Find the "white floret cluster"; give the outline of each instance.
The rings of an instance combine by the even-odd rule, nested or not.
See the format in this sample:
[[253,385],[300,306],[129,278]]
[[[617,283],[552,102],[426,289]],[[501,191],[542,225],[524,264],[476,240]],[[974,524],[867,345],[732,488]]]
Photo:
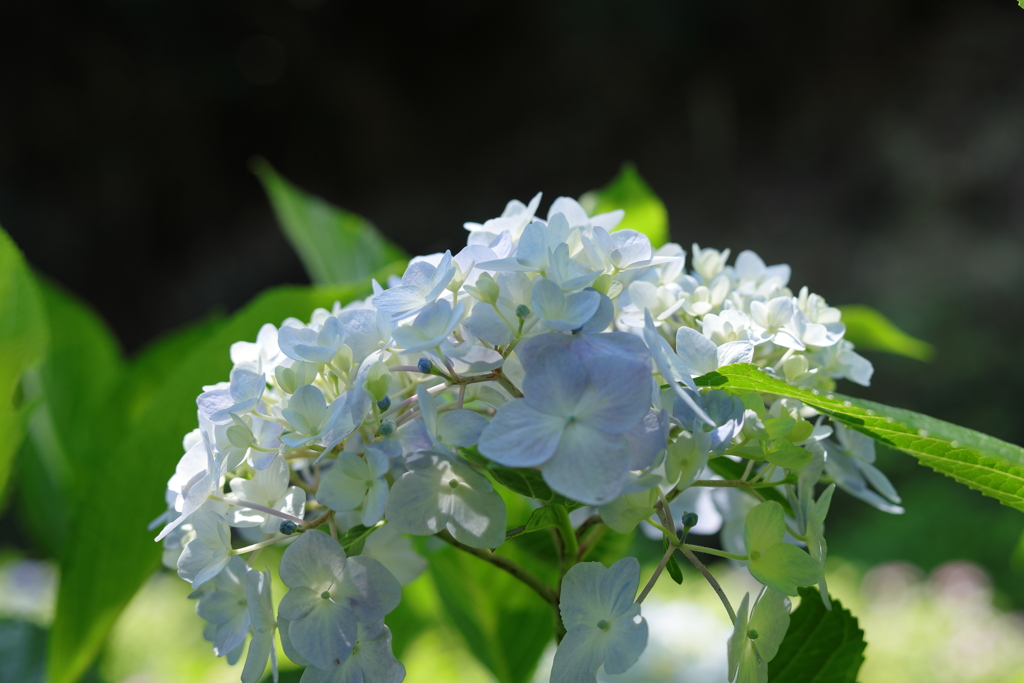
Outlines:
[[[788,625],[787,596],[796,594],[796,586],[824,585],[825,543],[821,533],[833,486],[815,499],[815,485],[824,476],[868,502],[893,512],[900,499],[874,464],[873,444],[866,437],[816,419],[813,411],[795,401],[703,389],[693,379],[734,363],[752,363],[787,381],[826,391],[841,377],[866,385],[873,367],[845,340],[840,311],[805,289],[789,289],[790,267],[768,266],[755,253],[745,250],[729,265],[730,252],[693,246],[689,255],[680,245],[653,247],[644,233],[618,228],[622,211],[589,216],[579,203],[564,196],[538,219],[539,194],[528,204],[510,201],[502,215],[481,224],[467,223],[468,245],[453,256],[450,252],[415,258],[386,288],[374,281],[372,297],[314,313],[308,322],[291,318],[262,328],[255,341],[232,344],[230,380],[204,388],[198,399],[198,427],[183,439],[186,452],[168,482],[162,539],[167,563],[191,584],[216,654],[235,662],[252,634],[241,681],[256,683],[270,660],[276,678],[275,638],[294,663],[307,667],[302,681],[401,682],[406,672],[392,654],[386,617],[400,602],[402,586],[422,572],[426,562],[406,536],[437,536],[463,550],[496,548],[522,530],[507,530],[506,507],[496,485],[519,494],[548,489],[550,495],[533,503],[575,512],[560,532],[574,535],[573,526],[603,524],[624,533],[642,523],[646,531],[681,549],[685,533],[675,533],[677,521],[707,533],[722,529],[723,548],[741,559],[766,588],[748,615],[748,597],[730,645],[730,674],[758,681]],[[639,565],[634,557],[610,567],[585,560],[584,544],[564,562],[562,584],[548,588],[560,608],[562,634],[551,681],[594,681],[597,670],[624,672],[638,659],[647,641],[647,625],[640,615]],[[260,548],[286,543],[278,574],[288,590],[274,611],[270,574],[249,567]],[[708,481],[740,480],[741,487],[709,486]],[[535,483],[528,492],[513,483],[525,479]],[[702,511],[700,522],[683,510]]]

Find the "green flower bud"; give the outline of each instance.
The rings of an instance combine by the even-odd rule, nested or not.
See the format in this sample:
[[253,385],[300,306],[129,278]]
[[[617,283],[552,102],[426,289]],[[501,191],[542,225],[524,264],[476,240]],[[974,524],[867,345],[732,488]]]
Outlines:
[[698,515],[693,512],[686,512],[682,515],[681,522],[683,527],[687,530],[697,525],[698,521]]
[[298,386],[295,372],[292,368],[280,365],[275,368],[275,377],[278,387],[283,391],[290,394],[294,392]]
[[452,265],[455,272],[445,289],[453,293],[457,292],[462,286],[466,278],[466,274],[463,273],[457,262],[452,261]]
[[474,286],[467,285],[465,288],[471,295],[479,301],[494,305],[497,301],[500,294],[500,287],[489,273],[482,273]]
[[296,532],[297,528],[297,524],[293,521],[289,520],[282,520],[280,524],[279,528],[279,532],[285,535],[290,535]]
[[420,358],[417,363],[417,367],[419,371],[424,374],[430,374],[432,370],[433,365],[429,358]]
[[795,381],[803,376],[808,371],[809,365],[806,357],[802,355],[796,355],[786,360],[783,365],[783,371],[785,376],[788,381]]
[[232,446],[237,448],[246,449],[252,444],[253,438],[251,431],[243,424],[235,424],[227,428],[226,433],[228,439]]
[[395,423],[389,420],[384,420],[386,421],[382,422],[378,430],[382,436],[389,436],[395,432]]
[[607,295],[612,283],[612,275],[606,273],[599,276],[592,285],[593,289],[606,295]]
[[754,629],[750,629],[747,633],[747,637],[752,640],[756,640],[759,636],[758,630]]
[[353,362],[353,353],[351,348],[347,344],[342,344],[335,356],[332,363],[335,367],[345,372],[349,371]]
[[392,378],[391,373],[387,365],[381,361],[377,361],[369,369],[365,383],[366,390],[373,396],[375,401],[381,401],[386,397],[391,385]]
[[521,304],[516,307],[515,312],[516,316],[521,319],[527,318],[531,313],[530,309],[525,305]]

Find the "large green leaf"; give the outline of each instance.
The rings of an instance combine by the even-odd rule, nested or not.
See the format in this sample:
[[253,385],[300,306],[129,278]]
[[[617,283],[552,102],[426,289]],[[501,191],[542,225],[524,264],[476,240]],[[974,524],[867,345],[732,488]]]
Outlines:
[[632,229],[647,235],[655,249],[668,242],[670,237],[667,210],[662,202],[641,177],[632,163],[625,163],[618,174],[606,187],[586,193],[580,200],[585,209],[592,215],[619,209],[625,210],[625,218],[616,229]]
[[789,628],[774,659],[769,663],[768,675],[770,683],[855,683],[858,671],[864,660],[865,641],[857,619],[833,597],[831,611],[826,611],[816,588],[799,588],[801,603],[792,614]]
[[790,384],[750,364],[735,364],[695,379],[699,385],[715,387],[737,394],[754,391],[798,399],[833,419],[895,449],[908,453],[918,459],[921,463],[1011,507],[1024,511],[1024,448],[981,433],[913,412],[839,394],[808,389]]
[[285,236],[296,251],[312,281],[318,284],[346,284],[367,282],[375,272],[394,262],[405,261],[407,257],[402,250],[387,240],[366,218],[339,208],[318,197],[303,191],[285,179],[264,159],[259,158],[253,162],[252,168],[263,184]]
[[40,362],[44,356],[48,339],[45,311],[33,278],[24,261],[22,254],[4,230],[0,227],[0,434],[4,435],[0,442],[0,501],[3,498],[13,458],[24,436],[23,405],[18,391],[20,378],[24,370]]
[[[430,570],[446,616],[460,632],[474,656],[489,669],[500,683],[523,683],[530,680],[539,659],[553,635],[554,616],[551,607],[529,588],[505,572],[492,565],[450,546],[429,555]],[[518,562],[528,562],[529,558],[513,544],[505,543],[500,550]]]
[[904,332],[880,312],[870,307],[862,305],[850,305],[839,307],[842,312],[842,321],[846,327],[845,338],[852,342],[861,350],[883,351],[923,361],[929,361],[934,357],[935,349],[931,344],[915,338]]
[[86,305],[54,284],[40,279],[39,286],[48,319],[50,342],[46,358],[39,368],[25,373],[25,396],[34,402],[29,422],[29,436],[22,450],[18,469],[19,495],[24,521],[55,558],[63,546],[68,517],[85,488],[76,485],[93,465],[95,455],[117,430],[121,412],[112,395],[124,372],[126,364],[117,341],[103,320]]
[[[230,370],[229,347],[233,341],[254,339],[261,325],[293,316],[307,319],[314,308],[368,294],[368,286],[319,288],[285,287],[266,292],[203,338],[195,338],[191,348],[180,348],[180,359],[167,374],[135,421],[124,424],[120,432],[112,435],[107,449],[95,456],[89,481],[84,485],[86,493],[73,519],[62,562],[62,577],[49,652],[50,682],[69,683],[76,680],[93,660],[120,611],[159,564],[161,549],[145,526],[164,510],[164,487],[182,453],[181,438],[196,425],[195,399],[203,385],[226,379]],[[156,365],[168,367],[166,355],[155,351],[149,358]]]

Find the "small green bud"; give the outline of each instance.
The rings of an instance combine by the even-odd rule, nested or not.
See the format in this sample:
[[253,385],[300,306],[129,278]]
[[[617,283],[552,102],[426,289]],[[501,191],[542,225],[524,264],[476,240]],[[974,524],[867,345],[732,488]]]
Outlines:
[[279,532],[285,535],[290,535],[296,532],[298,525],[294,521],[288,520],[282,520],[280,524],[279,528]]
[[381,361],[377,361],[369,369],[365,383],[366,390],[374,397],[375,401],[381,401],[386,397],[391,385],[392,380],[391,373],[387,365]]
[[530,309],[524,304],[521,304],[516,307],[515,312],[516,316],[521,319],[527,318],[531,313]]
[[606,273],[599,276],[592,285],[593,289],[606,295],[607,295],[612,282],[612,275]]
[[417,363],[417,367],[420,372],[426,374],[430,374],[433,366],[432,362],[426,358],[420,358]]
[[297,386],[301,386],[313,383],[316,379],[319,372],[319,367],[316,363],[300,362],[293,366],[295,373]]
[[758,631],[755,629],[750,629],[747,633],[747,637],[752,640],[754,640],[758,639],[759,635]]
[[331,597],[331,595],[329,591],[325,591],[321,593],[321,598],[325,600],[329,600]]
[[786,360],[783,365],[783,371],[785,376],[788,381],[795,381],[807,373],[809,367],[807,358],[802,355],[796,355]]
[[389,436],[395,432],[395,423],[389,420],[384,420],[386,421],[382,422],[378,429],[379,433],[383,436]]
[[500,294],[500,287],[490,274],[485,272],[477,279],[476,284],[472,286],[468,285],[465,288],[472,296],[483,303],[496,304]]
[[446,288],[449,291],[455,293],[461,288],[465,280],[466,276],[462,271],[457,262],[452,261],[452,265],[455,272],[454,273]]
[[292,368],[280,365],[275,368],[275,377],[278,387],[283,391],[290,394],[295,392],[298,386],[295,372]]
[[332,362],[335,367],[347,373],[353,364],[353,350],[347,345],[342,343]]
[[459,484],[458,480],[454,479],[450,479],[452,480],[449,480],[448,484],[450,488],[454,489],[458,488]]
[[749,555],[750,560],[753,561],[758,560],[762,554],[758,551],[751,551]]
[[597,624],[597,627],[603,631],[607,631],[610,627],[610,623],[606,620],[601,619]]
[[385,397],[377,402],[378,409],[382,411],[387,411],[390,407],[392,402],[389,396],[383,396]]
[[251,431],[244,425],[235,424],[227,428],[226,433],[228,439],[232,446],[239,448],[243,448],[247,449],[252,443],[253,437]]
[[698,521],[698,515],[693,512],[685,512],[682,516],[681,521],[682,525],[685,529],[689,529],[697,525]]

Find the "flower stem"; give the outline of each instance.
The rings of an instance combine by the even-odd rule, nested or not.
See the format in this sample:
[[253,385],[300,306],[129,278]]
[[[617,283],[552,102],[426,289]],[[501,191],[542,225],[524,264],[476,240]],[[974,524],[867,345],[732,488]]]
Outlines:
[[251,545],[236,549],[230,551],[232,555],[240,555],[248,553],[288,539],[291,536],[284,535],[280,535],[273,538],[262,541]]
[[304,520],[300,518],[270,507],[244,500],[224,497],[215,495],[210,498],[236,506],[251,509],[294,522],[297,524],[303,524]]
[[736,615],[725,593],[717,581],[698,558],[694,555],[692,551],[685,547],[679,549],[706,579],[711,585],[720,598],[731,620],[735,625]]
[[681,549],[698,552],[739,561],[748,561],[749,557],[746,555],[741,555],[703,546],[685,544],[681,544]]
[[555,512],[558,518],[559,523],[558,528],[562,539],[564,551],[562,565],[562,574],[564,575],[577,561],[579,550],[579,545],[577,537],[572,525],[568,512],[563,505],[552,505],[551,507]]
[[655,570],[647,583],[637,598],[635,602],[639,604],[643,602],[653,587],[663,571],[676,548],[671,545],[669,545]]

